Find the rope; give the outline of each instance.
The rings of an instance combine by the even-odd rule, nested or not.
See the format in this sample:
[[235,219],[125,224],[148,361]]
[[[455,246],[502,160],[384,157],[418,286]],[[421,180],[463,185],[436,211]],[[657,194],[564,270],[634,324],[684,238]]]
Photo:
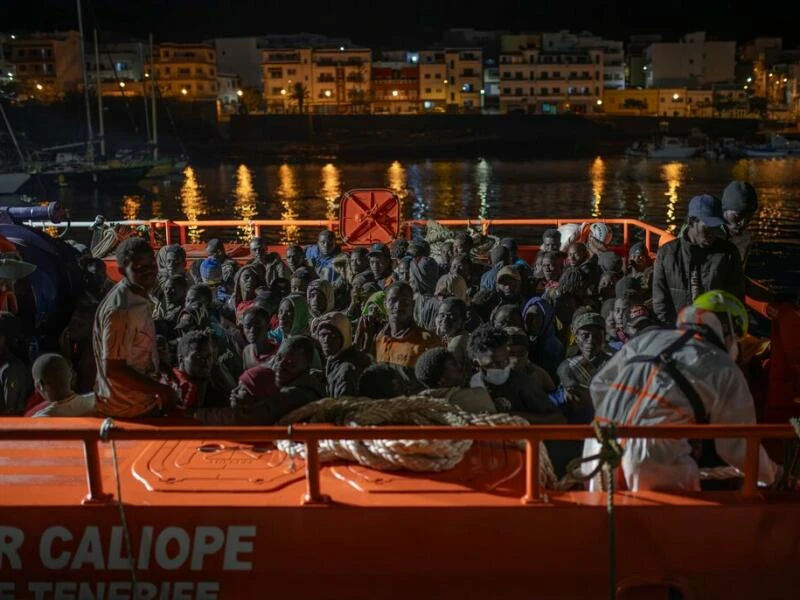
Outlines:
[[110,442],[112,451],[112,458],[115,477],[116,491],[116,501],[119,511],[123,534],[129,559],[129,564],[131,580],[134,591],[137,587],[137,576],[131,538],[124,506],[122,499],[121,480],[119,474],[119,467],[115,441],[109,439],[111,430],[115,427],[113,419],[107,417],[101,425],[99,433],[100,439],[104,442]]
[[[620,465],[624,450],[617,440],[615,427],[613,423],[601,424],[596,421],[592,423],[597,439],[601,446],[600,451],[595,455],[570,461],[567,466],[567,479],[571,478],[576,481],[584,481],[592,479],[602,471],[607,491],[608,546],[609,556],[609,599],[614,600],[616,596],[616,533],[614,495],[615,491],[615,483],[614,470]],[[582,464],[597,460],[597,464],[589,474],[584,475],[581,471]]]
[[[413,425],[474,426],[529,425],[523,418],[502,414],[493,415],[468,413],[442,399],[414,396],[382,400],[373,400],[362,398],[328,398],[307,405],[293,412],[280,422],[285,425],[298,422],[327,423],[348,426]],[[472,447],[473,440],[320,440],[318,444],[320,462],[344,460],[380,470],[408,470],[418,472],[442,472],[455,467]],[[540,481],[544,487],[554,487],[557,479],[545,446],[540,443]],[[306,444],[287,440],[277,441],[277,447],[291,458],[306,458]],[[524,441],[518,441],[518,447],[524,447]]]
[[796,489],[800,475],[800,418],[790,418],[790,422],[798,439],[792,439],[792,441],[786,444],[784,454],[784,468],[780,478],[776,484],[777,491],[792,491]]

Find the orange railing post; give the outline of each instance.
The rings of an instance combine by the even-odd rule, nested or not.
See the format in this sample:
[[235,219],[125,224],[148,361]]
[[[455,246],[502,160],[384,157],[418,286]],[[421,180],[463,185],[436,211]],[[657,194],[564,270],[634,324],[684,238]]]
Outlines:
[[523,504],[532,504],[540,501],[541,497],[541,487],[539,474],[540,466],[540,454],[539,439],[534,437],[530,437],[526,439],[526,459],[525,464],[526,492],[521,500]]
[[744,480],[742,490],[742,494],[746,496],[752,496],[757,495],[758,491],[759,456],[760,452],[760,445],[761,439],[751,436],[746,438],[746,452],[745,461]]
[[105,503],[112,499],[110,495],[105,493],[103,489],[100,458],[96,440],[83,440],[84,453],[86,469],[87,493],[83,501],[84,504],[90,504]]
[[320,470],[319,461],[318,440],[314,438],[306,438],[305,442],[306,448],[306,478],[307,490],[303,500],[303,504],[310,505],[314,505],[325,504],[329,501],[328,497],[321,494],[320,481]]

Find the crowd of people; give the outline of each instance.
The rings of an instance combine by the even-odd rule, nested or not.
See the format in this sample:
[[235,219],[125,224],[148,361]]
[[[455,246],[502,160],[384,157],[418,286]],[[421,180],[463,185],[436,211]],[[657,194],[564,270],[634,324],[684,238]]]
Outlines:
[[[747,183],[732,182],[720,198],[706,194],[690,199],[687,220],[676,239],[661,246],[654,260],[644,243],[634,243],[624,257],[611,250],[612,234],[606,224],[547,230],[532,264],[520,258],[516,240],[504,238],[490,250],[487,263],[477,259],[472,235],[465,230],[433,245],[422,238],[341,250],[332,231],[322,231],[311,247],[289,246],[282,258],[260,238],[252,238],[246,263],[229,258],[221,239],[208,241],[205,259],[189,263],[183,247],[171,244],[155,251],[143,237],[129,237],[115,250],[121,280],[112,286],[102,259],[82,258],[86,286],[60,342],[61,352],[38,355],[28,369],[19,347],[20,322],[12,312],[0,312],[1,414],[36,416],[104,416],[122,419],[173,417],[190,418],[206,424],[272,425],[296,409],[325,397],[399,398],[417,395],[439,398],[472,413],[513,413],[533,424],[588,423],[595,419],[635,425],[671,422],[755,423],[754,405],[741,368],[760,346],[748,332],[743,269],[749,247],[747,225],[757,211],[756,191]],[[626,445],[624,472],[628,488],[699,488],[698,459],[686,440],[641,440]],[[721,460],[739,468],[744,462],[743,441],[725,440],[715,446]],[[760,479],[767,484],[774,480],[776,467],[762,455]],[[583,451],[589,456],[595,447],[588,441]]]

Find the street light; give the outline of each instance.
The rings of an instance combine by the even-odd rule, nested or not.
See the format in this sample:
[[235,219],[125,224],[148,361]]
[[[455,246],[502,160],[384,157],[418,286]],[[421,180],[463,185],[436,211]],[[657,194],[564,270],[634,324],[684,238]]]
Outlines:
[[752,77],[748,77],[746,81],[748,82],[746,83],[751,83],[752,81]]
[[149,78],[150,76],[149,72],[146,72],[144,75],[145,78]]
[[448,84],[448,80],[446,79],[444,79],[443,82],[444,84]]
[[185,87],[180,90],[181,94],[185,96],[186,95],[188,94],[188,91]]
[[126,87],[126,83],[124,81],[120,81],[119,83],[119,87],[121,88],[125,88]]
[[236,91],[236,95],[239,97],[242,97],[243,95],[243,90],[239,89]]
[[280,92],[281,95],[286,95],[287,92],[286,89],[281,89]]
[[393,97],[397,97],[399,94],[398,90],[392,90],[392,95]]
[[596,100],[596,104],[599,106],[602,106],[603,102],[603,100],[599,98]]
[[42,84],[38,84],[38,82],[35,87],[36,87],[36,89],[40,91],[44,89],[43,88]]
[[331,97],[331,91],[329,90],[325,90],[324,93],[325,97]]
[[674,101],[677,101],[680,97],[678,93],[674,93],[672,97]]

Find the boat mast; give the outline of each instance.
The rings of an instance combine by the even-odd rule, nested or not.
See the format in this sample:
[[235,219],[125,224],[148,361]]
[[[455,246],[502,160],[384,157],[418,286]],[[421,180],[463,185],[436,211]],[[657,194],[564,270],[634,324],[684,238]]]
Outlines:
[[[106,150],[104,132],[104,119],[102,93],[102,86],[100,76],[100,65],[97,28],[93,29],[96,80],[95,82],[97,95],[99,122],[99,132],[100,154],[103,160],[106,156]],[[112,68],[115,66],[112,63]]]
[[[147,92],[144,82],[143,85],[143,91],[142,96],[144,107],[144,111],[146,130],[147,141],[148,145],[151,143],[151,138],[150,119]],[[139,42],[139,59],[143,70],[148,68],[144,60],[144,55],[143,44]],[[144,73],[148,73],[145,70],[141,79],[145,81]],[[150,77],[152,77],[152,73],[150,73]]]
[[4,108],[2,102],[0,102],[0,112],[2,115],[3,119],[12,141],[15,147],[20,159],[22,169],[25,170],[26,166],[26,162],[25,157],[20,147],[17,139],[11,126]]
[[83,25],[81,4],[81,0],[76,0],[77,8],[77,14],[80,40],[81,62],[84,86],[84,95],[86,116],[87,134],[87,158],[90,164],[94,164],[94,144],[90,104],[88,75],[86,65],[86,57]]
[[157,83],[155,70],[153,66],[154,62],[154,55],[153,36],[151,32],[149,37],[150,53],[150,79],[151,83],[152,123],[152,144],[153,160],[158,161],[158,147],[157,126],[156,103],[156,87]]

